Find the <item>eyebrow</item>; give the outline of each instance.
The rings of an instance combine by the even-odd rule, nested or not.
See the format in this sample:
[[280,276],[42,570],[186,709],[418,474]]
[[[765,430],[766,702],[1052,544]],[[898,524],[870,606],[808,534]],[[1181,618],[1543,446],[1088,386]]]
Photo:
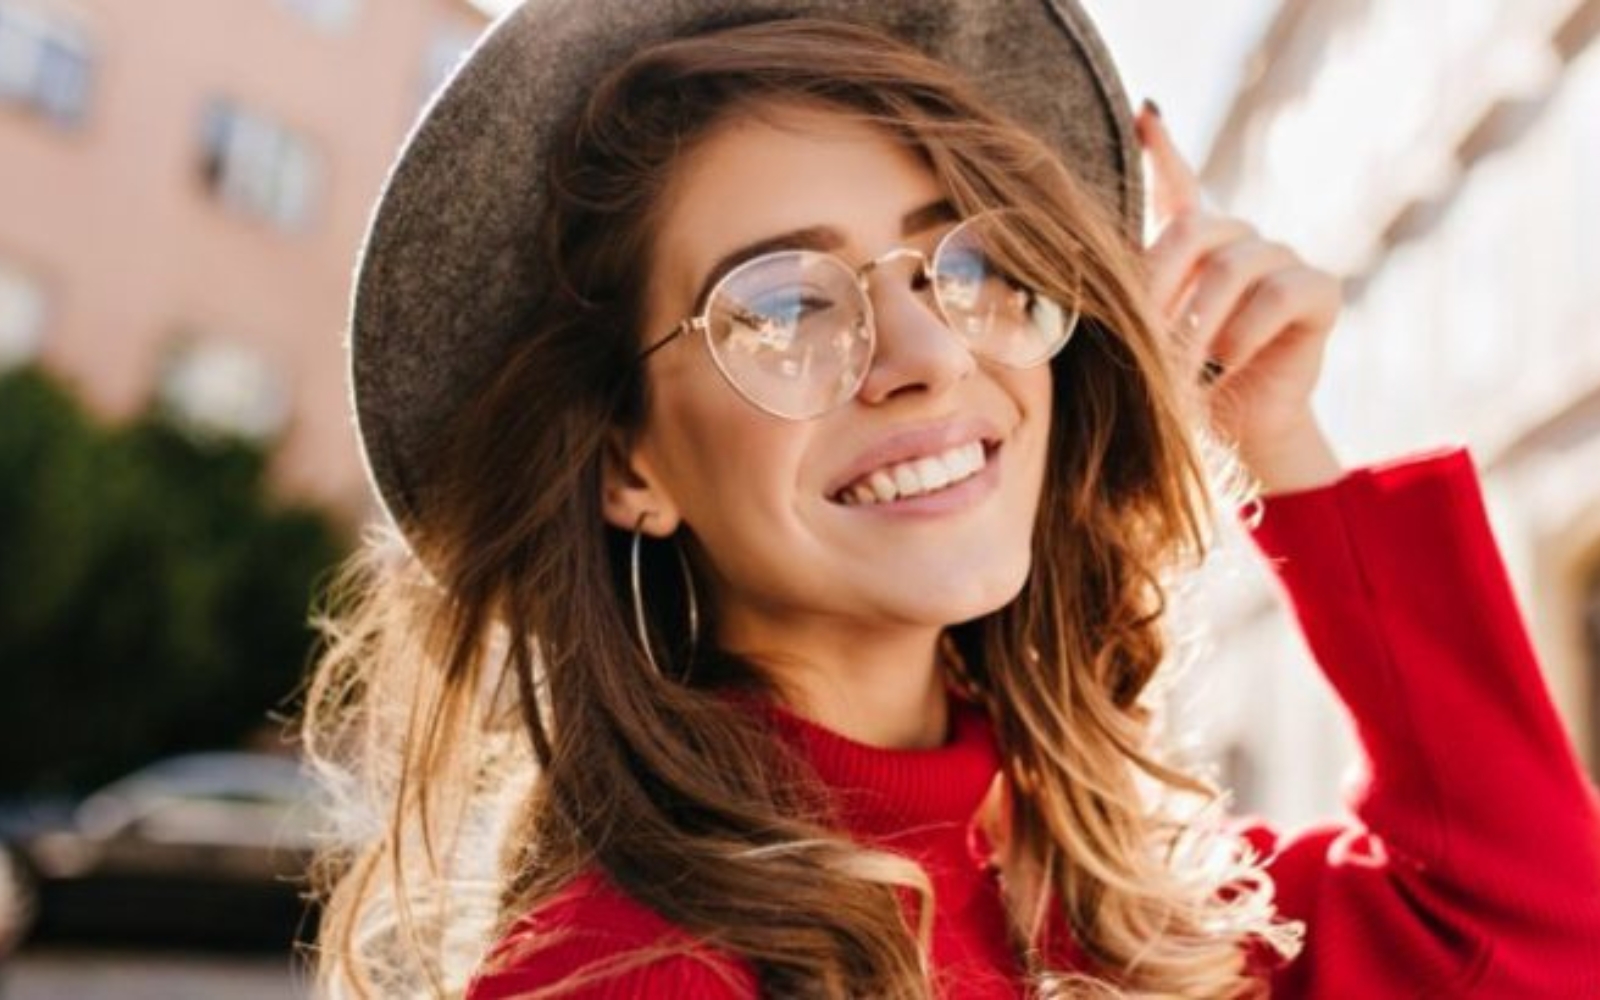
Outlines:
[[[799,249],[829,252],[837,250],[846,244],[846,238],[841,231],[831,226],[816,226],[789,231],[749,243],[725,254],[711,267],[693,300],[696,314],[703,310],[710,292],[725,275],[743,263],[770,252]],[[909,237],[941,224],[959,219],[959,213],[950,198],[941,198],[905,213],[901,220],[901,235]]]

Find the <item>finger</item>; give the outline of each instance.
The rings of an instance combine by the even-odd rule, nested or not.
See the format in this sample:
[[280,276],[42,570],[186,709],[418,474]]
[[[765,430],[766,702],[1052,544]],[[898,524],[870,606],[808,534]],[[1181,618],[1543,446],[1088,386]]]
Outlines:
[[1135,121],[1136,131],[1143,147],[1146,171],[1150,181],[1153,214],[1158,227],[1178,215],[1199,208],[1201,201],[1201,186],[1193,170],[1177,149],[1154,102],[1146,99]]
[[1183,315],[1199,344],[1209,347],[1217,335],[1237,312],[1247,305],[1248,298],[1257,285],[1273,273],[1298,267],[1302,263],[1292,251],[1283,245],[1257,239],[1245,239],[1228,244],[1208,255],[1193,293],[1186,302]]
[[1342,296],[1339,281],[1324,272],[1305,265],[1276,271],[1251,289],[1247,300],[1227,323],[1209,346],[1207,354],[1221,364],[1224,373],[1213,380],[1218,385],[1246,370],[1264,355],[1308,336],[1325,338],[1331,331],[1340,309]]
[[1208,255],[1229,244],[1256,238],[1256,232],[1250,225],[1236,218],[1204,214],[1197,211],[1182,214],[1174,218],[1159,237],[1146,251],[1146,263],[1151,299],[1169,320],[1175,316],[1196,270]]

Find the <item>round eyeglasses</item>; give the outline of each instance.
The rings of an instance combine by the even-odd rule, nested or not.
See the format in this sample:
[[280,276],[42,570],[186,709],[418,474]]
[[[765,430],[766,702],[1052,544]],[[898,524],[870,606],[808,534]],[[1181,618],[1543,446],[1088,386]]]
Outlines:
[[1011,368],[1029,368],[1048,362],[1067,343],[1079,319],[1075,303],[1070,308],[1018,281],[1000,262],[1017,243],[1005,209],[975,215],[957,224],[939,240],[931,257],[914,248],[896,248],[856,268],[829,252],[804,249],[782,250],[759,255],[734,267],[714,284],[699,315],[686,319],[639,353],[639,363],[684,333],[700,331],[722,376],[749,403],[773,416],[796,420],[814,419],[857,395],[872,362],[877,337],[867,282],[873,271],[895,260],[914,260],[913,287],[930,289],[946,325],[975,356]]

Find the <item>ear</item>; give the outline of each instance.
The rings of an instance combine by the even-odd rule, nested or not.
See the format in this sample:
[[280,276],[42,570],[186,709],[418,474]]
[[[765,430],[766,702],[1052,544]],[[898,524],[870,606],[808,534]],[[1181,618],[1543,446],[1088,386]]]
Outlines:
[[602,479],[602,512],[606,522],[629,533],[637,529],[652,537],[667,537],[677,530],[681,517],[675,502],[662,485],[636,442],[621,430],[613,428],[608,434],[603,456]]

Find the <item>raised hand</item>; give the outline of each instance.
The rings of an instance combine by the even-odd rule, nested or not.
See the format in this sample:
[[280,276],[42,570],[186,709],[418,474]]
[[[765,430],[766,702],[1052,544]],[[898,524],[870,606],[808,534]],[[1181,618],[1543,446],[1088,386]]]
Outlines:
[[1150,182],[1150,208],[1159,232],[1145,253],[1153,303],[1172,331],[1178,366],[1197,388],[1199,408],[1217,434],[1236,444],[1241,458],[1268,493],[1307,488],[1335,479],[1342,471],[1311,409],[1311,396],[1321,372],[1325,348],[1342,303],[1340,284],[1333,276],[1307,265],[1290,247],[1263,239],[1248,223],[1206,210],[1194,171],[1176,149],[1153,105],[1147,101],[1136,120]]

